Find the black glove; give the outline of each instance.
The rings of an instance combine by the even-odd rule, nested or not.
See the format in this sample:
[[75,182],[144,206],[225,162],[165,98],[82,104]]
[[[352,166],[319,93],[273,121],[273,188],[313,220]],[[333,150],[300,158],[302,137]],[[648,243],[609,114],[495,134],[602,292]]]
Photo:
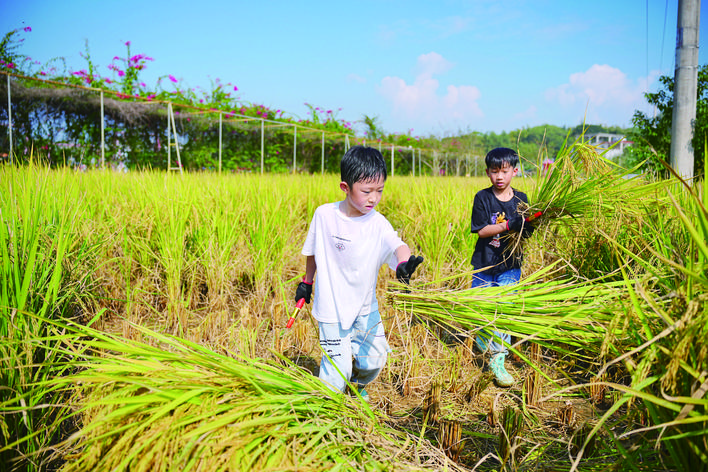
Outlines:
[[307,284],[304,280],[298,284],[296,291],[295,298],[296,302],[304,298],[306,303],[310,303],[311,299],[312,289],[312,283]]
[[516,216],[511,217],[507,222],[507,230],[511,231],[520,232],[521,232],[522,228],[524,225],[524,218],[521,216],[516,215]]
[[396,274],[398,281],[403,282],[401,283],[409,284],[410,278],[415,270],[419,264],[423,262],[423,256],[415,256],[411,255],[408,261],[406,261],[399,263],[396,269]]

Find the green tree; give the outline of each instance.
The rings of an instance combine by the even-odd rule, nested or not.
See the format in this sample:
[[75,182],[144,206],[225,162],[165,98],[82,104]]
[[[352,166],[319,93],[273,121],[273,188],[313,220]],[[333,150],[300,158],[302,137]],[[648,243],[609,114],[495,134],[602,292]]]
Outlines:
[[371,116],[365,114],[361,121],[365,126],[365,135],[367,139],[372,140],[377,140],[382,139],[385,134],[383,130],[378,116]]
[[[648,103],[656,108],[655,114],[650,116],[640,111],[635,111],[632,122],[635,127],[628,138],[636,143],[626,151],[630,164],[637,164],[645,160],[644,170],[662,176],[667,176],[668,172],[662,162],[670,162],[671,133],[673,106],[674,78],[663,75],[660,79],[663,88],[657,92],[644,94]],[[702,169],[705,157],[705,144],[708,134],[708,65],[703,65],[698,68],[697,101],[696,117],[694,123],[694,134],[692,142],[694,154],[694,168],[698,173]]]

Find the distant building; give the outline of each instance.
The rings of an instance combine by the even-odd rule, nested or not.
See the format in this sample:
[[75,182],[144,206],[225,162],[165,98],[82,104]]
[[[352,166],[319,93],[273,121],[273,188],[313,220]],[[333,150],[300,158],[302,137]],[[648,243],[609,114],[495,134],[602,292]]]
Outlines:
[[605,157],[609,159],[613,159],[621,155],[626,148],[634,144],[633,142],[626,139],[623,135],[608,133],[589,133],[584,135],[584,141],[600,149],[610,149],[605,153]]

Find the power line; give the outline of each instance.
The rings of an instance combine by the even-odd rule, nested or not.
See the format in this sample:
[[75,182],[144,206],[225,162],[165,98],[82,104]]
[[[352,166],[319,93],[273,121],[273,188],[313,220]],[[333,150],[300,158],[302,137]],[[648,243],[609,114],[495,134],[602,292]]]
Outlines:
[[646,67],[647,87],[648,90],[649,70],[649,0],[646,0],[645,5],[646,10],[645,21],[645,33],[646,37],[645,38],[646,60]]
[[662,68],[663,54],[665,39],[666,29],[666,25],[668,14],[668,8],[669,0],[666,0],[664,18],[664,24],[662,34],[662,39],[660,53],[660,57],[659,70],[661,71]]

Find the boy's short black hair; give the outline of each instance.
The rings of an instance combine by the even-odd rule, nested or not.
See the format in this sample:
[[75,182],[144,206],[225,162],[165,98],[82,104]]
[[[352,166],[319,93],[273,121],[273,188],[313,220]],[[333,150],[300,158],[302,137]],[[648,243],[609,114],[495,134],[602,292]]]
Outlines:
[[503,167],[505,163],[510,165],[512,168],[516,168],[519,163],[519,155],[512,149],[503,147],[499,147],[493,149],[486,154],[485,161],[487,169],[499,169]]
[[350,148],[345,154],[340,162],[341,180],[346,183],[351,187],[355,182],[374,180],[380,177],[385,181],[387,177],[386,165],[382,154],[375,148],[358,145]]

